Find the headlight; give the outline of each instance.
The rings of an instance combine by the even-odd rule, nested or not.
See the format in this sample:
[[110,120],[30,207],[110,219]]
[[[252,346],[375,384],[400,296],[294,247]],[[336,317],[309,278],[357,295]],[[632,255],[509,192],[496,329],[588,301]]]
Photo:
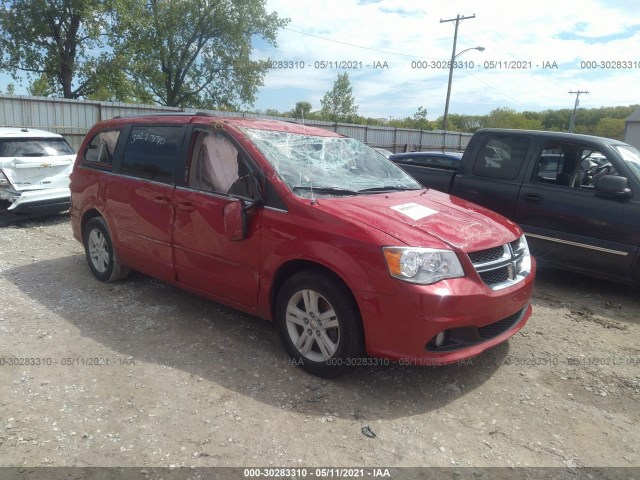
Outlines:
[[524,234],[513,245],[514,255],[519,258],[516,265],[516,269],[517,273],[521,276],[526,276],[530,273],[532,265],[530,253],[527,241]]
[[394,277],[413,283],[422,284],[431,284],[446,278],[464,277],[464,272],[456,254],[452,251],[426,248],[408,247],[383,247],[383,251],[390,273]]

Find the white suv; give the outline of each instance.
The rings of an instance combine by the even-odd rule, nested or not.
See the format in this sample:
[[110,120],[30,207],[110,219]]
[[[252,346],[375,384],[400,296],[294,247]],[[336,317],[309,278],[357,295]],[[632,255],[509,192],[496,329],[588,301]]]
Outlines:
[[75,156],[74,150],[61,135],[37,129],[0,127],[0,210],[16,214],[53,213],[67,210],[70,205],[69,177]]

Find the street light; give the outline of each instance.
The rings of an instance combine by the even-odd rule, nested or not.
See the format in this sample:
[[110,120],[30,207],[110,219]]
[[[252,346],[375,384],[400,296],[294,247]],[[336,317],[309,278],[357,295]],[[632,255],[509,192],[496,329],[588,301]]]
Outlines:
[[448,84],[445,107],[444,115],[443,120],[443,125],[442,129],[446,132],[447,128],[448,114],[450,98],[452,81],[453,71],[455,59],[464,53],[470,50],[477,50],[482,52],[486,49],[484,47],[480,46],[468,48],[456,54],[456,39],[454,36],[454,40],[449,72]]

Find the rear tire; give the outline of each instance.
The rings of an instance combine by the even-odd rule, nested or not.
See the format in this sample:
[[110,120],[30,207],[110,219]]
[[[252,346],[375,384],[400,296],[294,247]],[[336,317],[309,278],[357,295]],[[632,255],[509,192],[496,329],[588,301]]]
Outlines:
[[319,270],[309,270],[294,274],[283,284],[278,293],[275,311],[275,320],[280,338],[287,352],[296,364],[313,374],[327,378],[337,376],[356,364],[363,354],[363,338],[360,315],[354,300],[344,286],[330,276]]
[[130,272],[129,268],[122,266],[119,261],[118,257],[113,245],[110,233],[105,221],[102,217],[96,217],[89,220],[84,229],[83,240],[87,262],[94,276],[99,280],[105,282],[112,282],[126,277]]

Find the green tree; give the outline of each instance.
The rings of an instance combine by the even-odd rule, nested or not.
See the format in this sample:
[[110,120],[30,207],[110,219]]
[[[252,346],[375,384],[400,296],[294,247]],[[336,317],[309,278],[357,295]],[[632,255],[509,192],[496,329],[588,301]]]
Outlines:
[[151,104],[155,102],[153,96],[138,85],[134,84],[124,71],[126,63],[121,57],[114,56],[108,61],[98,62],[95,69],[96,78],[94,84],[93,92],[87,95],[87,99],[102,101],[118,101],[128,103],[140,103]]
[[45,74],[42,74],[36,79],[32,81],[28,87],[28,93],[33,96],[40,96],[47,97],[56,96],[56,84],[54,79],[50,77]]
[[593,132],[594,135],[610,138],[622,140],[624,139],[625,127],[625,120],[616,118],[605,117],[600,119],[596,125]]
[[303,101],[296,102],[295,107],[291,112],[291,116],[295,118],[302,118],[306,119],[310,117],[312,106],[313,105],[309,102]]
[[413,122],[413,128],[417,129],[426,130],[430,129],[431,125],[427,117],[427,109],[419,106],[417,111],[414,114],[412,118]]
[[[95,87],[95,70],[98,61],[93,54],[103,46],[104,25],[110,24],[106,19],[107,11],[102,0],[4,0],[0,6],[0,51],[4,68],[16,78],[23,71],[29,79],[34,78],[41,84],[35,90],[39,89],[46,83],[51,89],[53,94],[68,98],[80,98],[92,92]],[[101,62],[108,59],[103,56]]]
[[15,86],[13,83],[9,83],[7,86],[6,90],[6,94],[11,95],[15,95]]
[[277,117],[284,116],[286,115],[276,109],[266,109],[266,110],[265,114],[270,116]]
[[264,0],[223,1],[217,0],[150,0],[143,2],[136,0],[118,0],[121,6],[118,10],[117,42],[115,49],[120,58],[126,59],[125,71],[134,84],[142,90],[150,92],[157,103],[168,106],[211,108],[251,104],[268,68],[267,61],[251,60],[252,40],[258,37],[275,46],[276,32],[286,25],[289,20],[279,18],[275,12],[267,13]]
[[[475,115],[453,114],[449,114],[447,122],[448,126],[448,130],[460,132],[470,132],[472,133],[480,129],[485,127],[487,116],[485,115]],[[439,126],[442,125],[443,117],[439,117],[434,123]]]
[[487,117],[485,125],[488,128],[508,128],[519,129],[542,130],[543,126],[540,120],[519,112],[509,108],[498,108],[491,111]]
[[410,117],[406,117],[402,119],[396,119],[390,120],[387,124],[392,127],[422,130],[429,130],[433,127],[431,123],[427,117],[427,109],[420,106],[416,112]]
[[324,96],[320,101],[321,105],[321,109],[319,113],[322,118],[326,120],[348,122],[357,115],[358,107],[355,102],[351,85],[349,80],[348,73],[339,74],[331,90],[327,91]]

